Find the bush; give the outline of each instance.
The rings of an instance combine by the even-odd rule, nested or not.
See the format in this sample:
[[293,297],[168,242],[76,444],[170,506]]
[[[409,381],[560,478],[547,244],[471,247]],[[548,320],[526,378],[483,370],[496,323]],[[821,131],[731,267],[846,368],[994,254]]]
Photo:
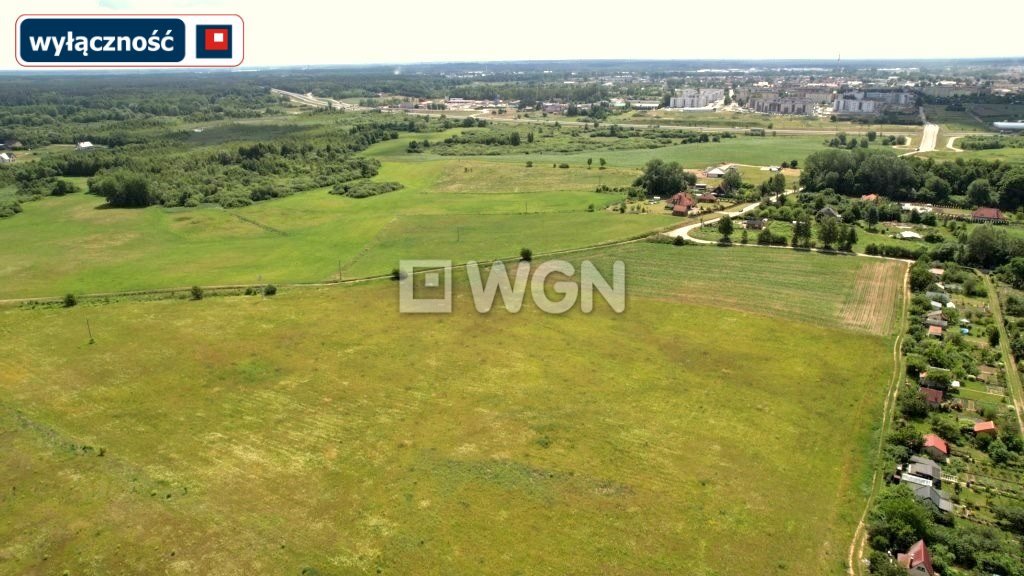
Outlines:
[[63,307],[68,308],[73,307],[77,305],[77,301],[76,297],[72,294],[68,292],[63,299]]
[[331,191],[331,194],[341,195],[352,198],[363,198],[370,197],[387,193],[402,189],[404,187],[401,183],[395,182],[378,182],[365,179],[361,179],[350,182],[335,185]]
[[532,168],[533,166],[533,162],[531,161],[527,161],[526,163],[526,167],[528,168]]
[[392,269],[391,276],[392,280],[398,281],[403,280],[405,276],[404,272],[400,269],[396,267]]
[[191,287],[190,293],[192,300],[202,300],[204,295],[203,289],[199,285],[195,285]]
[[263,289],[263,296],[274,296],[277,292],[276,286],[272,284],[267,284]]
[[673,245],[677,246],[681,246],[685,245],[685,239],[681,236],[675,236],[672,241]]
[[531,262],[533,254],[531,249],[523,247],[520,251],[520,256],[521,260],[527,262]]
[[562,169],[567,169],[569,168],[569,164],[565,163],[561,163],[558,167]]

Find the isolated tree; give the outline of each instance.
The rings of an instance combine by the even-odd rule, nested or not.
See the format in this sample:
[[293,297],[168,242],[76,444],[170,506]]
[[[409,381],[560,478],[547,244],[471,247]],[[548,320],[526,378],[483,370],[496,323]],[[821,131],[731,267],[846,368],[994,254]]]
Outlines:
[[607,164],[605,158],[601,158],[600,157],[599,162],[600,167],[605,167]]
[[529,143],[533,143],[535,138],[534,133],[532,131],[528,133],[527,138],[527,142]]
[[730,191],[736,191],[740,189],[743,183],[742,176],[738,170],[727,170],[723,177],[724,182]]
[[264,286],[263,291],[264,296],[274,296],[277,292],[276,286],[272,284],[267,284],[269,285]]
[[872,205],[868,207],[865,219],[868,224],[869,228],[872,229],[878,224],[879,220],[879,211],[876,205]]
[[593,158],[589,158],[587,160],[587,164],[589,170],[592,166],[593,162]]
[[980,206],[991,206],[993,202],[993,196],[994,188],[988,179],[980,178],[972,181],[967,188],[967,195],[969,200],[973,205]]
[[722,235],[723,239],[728,240],[734,230],[732,219],[728,216],[724,216],[719,219],[717,226],[718,232]]
[[740,240],[741,244],[747,244],[749,240],[748,235],[748,231],[747,229],[743,229]]
[[190,291],[191,297],[194,300],[202,300],[204,295],[203,289],[197,285],[193,285]]
[[514,146],[519,146],[521,143],[521,137],[518,131],[513,131],[510,135],[510,144]]
[[988,328],[987,338],[990,346],[995,347],[999,345],[1000,339],[1000,334],[999,329],[993,325]]
[[818,234],[818,238],[826,248],[830,248],[840,240],[840,229],[838,221],[834,218],[826,217],[819,223]]
[[524,247],[520,251],[520,257],[522,261],[528,262],[532,261],[532,250]]
[[63,306],[66,308],[74,307],[77,303],[77,299],[74,294],[68,293],[63,299]]
[[780,194],[785,192],[786,186],[786,179],[784,175],[780,173],[776,173],[772,178],[771,185],[771,190],[776,194]]
[[872,130],[867,132],[867,140],[873,142],[877,139],[877,135],[876,131]]

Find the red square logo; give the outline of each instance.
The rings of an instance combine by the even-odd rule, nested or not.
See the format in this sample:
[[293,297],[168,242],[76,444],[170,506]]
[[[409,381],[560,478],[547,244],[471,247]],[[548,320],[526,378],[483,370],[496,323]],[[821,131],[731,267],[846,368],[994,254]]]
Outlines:
[[208,51],[226,51],[230,49],[230,33],[228,28],[208,28],[204,30],[204,49]]

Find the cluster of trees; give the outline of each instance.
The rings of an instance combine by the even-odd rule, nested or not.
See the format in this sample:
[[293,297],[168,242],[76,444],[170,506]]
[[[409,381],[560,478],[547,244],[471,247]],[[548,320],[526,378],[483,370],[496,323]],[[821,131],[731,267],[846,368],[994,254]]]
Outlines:
[[652,159],[646,163],[640,176],[632,184],[646,193],[647,197],[668,197],[678,192],[683,191],[696,183],[696,175],[690,172],[685,171],[677,161],[667,162],[660,159]]
[[830,189],[847,196],[875,193],[897,201],[905,200],[970,207],[995,205],[1007,210],[1016,210],[1024,204],[1024,168],[996,161],[958,159],[953,162],[936,162],[932,159],[902,158],[890,150],[858,148],[854,150],[831,149],[811,154],[805,162],[800,184],[809,192]]
[[959,146],[964,149],[977,150],[991,149],[1012,148],[1024,148],[1024,137],[1018,136],[1012,136],[993,135],[989,136],[967,136],[957,141]]

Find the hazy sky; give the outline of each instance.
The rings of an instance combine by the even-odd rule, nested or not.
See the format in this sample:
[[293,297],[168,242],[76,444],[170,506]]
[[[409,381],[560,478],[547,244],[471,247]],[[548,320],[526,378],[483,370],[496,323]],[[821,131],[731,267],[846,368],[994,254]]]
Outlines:
[[699,2],[647,0],[636,2],[614,2],[563,0],[465,1],[407,0],[359,1],[304,0],[2,0],[0,11],[7,25],[0,24],[0,44],[4,51],[1,68],[18,68],[13,51],[13,24],[21,13],[238,13],[246,22],[245,66],[485,60],[587,59],[837,58],[928,58],[1024,56],[1017,27],[1024,19],[1024,3],[1009,0],[961,2],[936,1],[925,4],[889,0],[757,1]]

